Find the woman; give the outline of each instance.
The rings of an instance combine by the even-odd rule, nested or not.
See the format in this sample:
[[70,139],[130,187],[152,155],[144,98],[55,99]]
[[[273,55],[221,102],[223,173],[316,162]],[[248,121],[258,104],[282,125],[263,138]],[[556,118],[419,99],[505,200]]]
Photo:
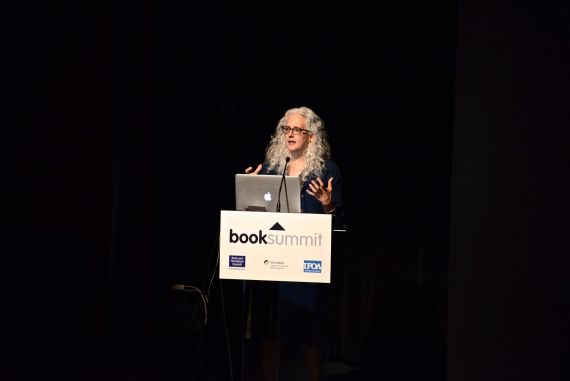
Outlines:
[[286,174],[290,176],[299,176],[302,182],[301,203],[302,211],[308,213],[332,213],[338,221],[342,221],[342,185],[340,172],[336,164],[330,160],[330,148],[322,119],[307,107],[289,109],[280,120],[266,150],[266,160],[264,164],[259,164],[253,172],[252,167],[248,167],[245,172],[252,174],[281,174],[286,164],[286,157],[290,158]]
[[[264,164],[259,164],[255,169],[248,167],[245,172],[253,175],[262,174],[282,174],[286,168],[286,175],[299,176],[301,183],[301,210],[305,213],[325,213],[333,215],[333,226],[343,223],[341,174],[336,164],[330,160],[330,147],[322,119],[312,109],[305,107],[288,109],[278,123],[266,151],[266,158]],[[277,288],[274,282],[263,282],[253,289],[255,310],[253,320],[253,331],[258,331],[257,337],[261,336],[262,380],[276,380],[279,359],[277,339],[279,336],[284,346],[289,347],[297,343],[302,343],[307,376],[307,380],[319,380],[322,372],[322,358],[323,330],[327,318],[324,312],[324,286],[311,283],[294,283],[280,282]]]

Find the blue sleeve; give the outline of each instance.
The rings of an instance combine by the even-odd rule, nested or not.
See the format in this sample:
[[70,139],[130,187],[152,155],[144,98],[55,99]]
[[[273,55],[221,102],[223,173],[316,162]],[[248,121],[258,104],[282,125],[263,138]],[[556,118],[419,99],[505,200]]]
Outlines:
[[[325,163],[324,171],[320,177],[324,184],[328,185],[329,178],[333,177],[332,186],[332,201],[334,209],[333,214],[333,223],[335,226],[344,225],[343,190],[343,185],[341,173],[338,167],[334,162],[327,160]],[[306,181],[302,184],[301,199],[302,211],[309,213],[324,213],[323,206],[313,197],[306,193],[309,184],[311,180],[315,180],[316,176],[313,175]]]
[[269,169],[269,164],[267,163],[263,163],[261,171],[260,170],[259,174],[273,175],[277,174],[274,169]]
[[332,197],[332,201],[335,209],[333,213],[333,223],[337,224],[344,225],[344,219],[343,196],[343,183],[340,169],[338,167],[334,162],[328,160],[325,164],[325,175],[326,179],[323,179],[327,185],[329,178],[333,177],[332,188],[333,186]]

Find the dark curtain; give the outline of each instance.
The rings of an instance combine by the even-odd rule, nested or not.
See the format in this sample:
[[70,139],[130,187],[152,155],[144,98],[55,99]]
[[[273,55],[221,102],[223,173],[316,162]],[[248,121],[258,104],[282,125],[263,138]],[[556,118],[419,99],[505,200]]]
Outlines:
[[[568,162],[567,157],[568,89],[567,9],[559,3],[535,5],[461,1],[457,16],[455,2],[356,5],[274,3],[270,8],[215,2],[209,4],[120,1],[109,3],[52,3],[6,11],[4,68],[7,97],[3,122],[5,246],[3,252],[3,345],[0,379],[225,380],[242,375],[242,282],[215,279],[219,210],[233,208],[233,175],[260,161],[274,124],[287,108],[305,105],[314,109],[326,122],[335,159],[344,176],[348,231],[334,236],[333,275],[328,295],[327,357],[360,367],[359,379],[567,379],[568,307]],[[205,310],[200,294],[173,290],[172,285],[190,285],[209,293]],[[453,122],[453,183],[451,176]],[[456,20],[458,49],[456,67]]]
[[[386,374],[421,371],[428,379],[443,375],[445,346],[447,282],[447,254],[453,85],[455,16],[453,4],[425,5],[412,10],[394,4],[381,9],[309,9],[312,17],[299,17],[277,10],[262,16],[241,7],[202,6],[199,13],[183,5],[155,4],[153,64],[152,208],[153,255],[157,258],[163,288],[171,284],[187,284],[207,290],[214,272],[216,239],[220,209],[234,209],[234,175],[263,160],[264,150],[275,125],[286,109],[303,105],[313,108],[324,120],[330,135],[333,155],[344,176],[349,231],[333,237],[333,281],[329,289],[328,354],[333,358]],[[240,365],[242,301],[242,283],[215,279],[208,309],[209,327],[201,327],[202,302],[198,294],[170,295],[164,311],[187,314],[175,326],[187,337],[194,337],[193,345],[207,366],[224,374],[219,360],[231,356],[236,370]],[[224,341],[230,341],[233,352],[228,354]],[[226,325],[230,339],[224,338]],[[409,363],[418,364],[412,371]]]
[[[240,373],[242,283],[215,279],[219,210],[234,207],[233,175],[260,161],[274,125],[286,109],[303,105],[313,108],[326,122],[334,157],[344,176],[348,232],[334,236],[333,281],[329,288],[328,356],[369,370],[378,367],[389,377],[414,362],[426,375],[441,375],[445,341],[448,209],[454,52],[454,6],[426,4],[410,10],[405,5],[343,9],[306,5],[301,15],[285,11],[292,3],[265,10],[232,5],[119,1],[111,5],[54,6],[59,17],[46,20],[47,9],[33,9],[31,40],[41,60],[28,61],[29,84],[43,99],[32,107],[34,123],[46,127],[21,138],[31,155],[21,154],[21,167],[34,175],[14,188],[14,193],[36,195],[26,205],[26,213],[42,215],[32,223],[39,240],[31,241],[20,235],[19,269],[31,269],[31,279],[13,298],[28,319],[13,319],[12,346],[14,373],[74,379],[101,379],[115,376],[125,379],[224,379]],[[190,285],[209,292],[208,323],[203,325],[205,311],[199,294],[171,290],[174,284]]]

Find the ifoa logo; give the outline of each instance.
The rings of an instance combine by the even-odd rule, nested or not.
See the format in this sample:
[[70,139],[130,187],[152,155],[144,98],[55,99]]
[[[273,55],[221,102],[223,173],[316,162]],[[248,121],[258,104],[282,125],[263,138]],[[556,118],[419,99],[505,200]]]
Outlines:
[[271,231],[266,233],[261,229],[256,232],[239,232],[232,229],[229,230],[229,242],[233,244],[241,243],[242,244],[260,244],[284,246],[301,246],[318,247],[322,246],[322,233],[315,233],[311,235],[287,234],[284,229],[279,223],[275,223],[269,230]]
[[318,260],[304,260],[303,267],[304,272],[317,273],[322,273],[322,261]]

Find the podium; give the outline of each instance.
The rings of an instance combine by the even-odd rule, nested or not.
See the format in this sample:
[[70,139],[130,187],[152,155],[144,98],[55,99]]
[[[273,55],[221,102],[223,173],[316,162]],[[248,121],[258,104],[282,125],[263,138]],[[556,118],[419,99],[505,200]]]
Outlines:
[[287,213],[221,210],[219,246],[220,250],[219,279],[281,281],[319,283],[331,283],[331,250],[332,216],[327,214]]
[[[257,283],[247,281],[267,281],[253,287],[267,287],[275,291],[279,286],[277,282],[296,282],[295,287],[306,287],[316,290],[316,284],[331,284],[331,256],[332,236],[335,231],[346,232],[345,227],[335,226],[333,215],[327,214],[293,213],[280,213],[261,211],[245,211],[221,210],[220,215],[219,254],[219,280],[242,280],[241,317],[241,333],[240,367],[235,379],[245,380],[246,338],[251,338],[251,289],[246,290],[246,284]],[[279,300],[269,300],[269,321],[274,318],[278,327]]]

